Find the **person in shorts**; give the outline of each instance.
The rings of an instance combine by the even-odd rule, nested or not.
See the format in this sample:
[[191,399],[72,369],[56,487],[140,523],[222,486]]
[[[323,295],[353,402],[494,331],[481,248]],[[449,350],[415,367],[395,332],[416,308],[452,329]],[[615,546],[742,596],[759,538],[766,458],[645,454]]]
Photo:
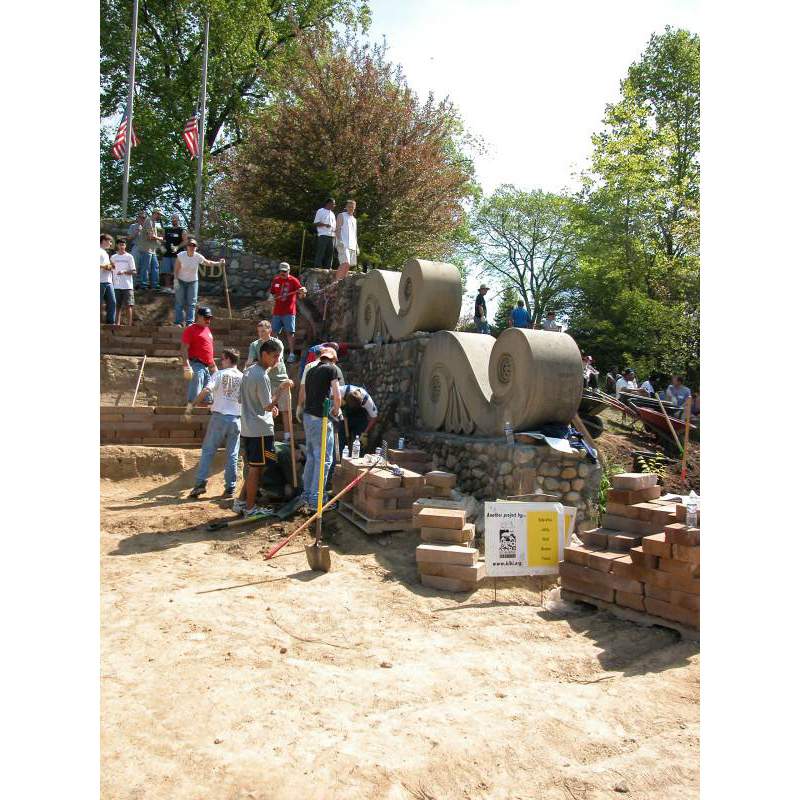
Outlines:
[[[281,352],[277,365],[269,370],[269,376],[273,395],[278,405],[283,422],[284,433],[283,437],[285,442],[290,440],[290,427],[292,423],[289,391],[280,391],[279,387],[288,380],[288,375],[283,358],[283,343],[278,339],[272,336],[272,326],[270,320],[261,320],[257,326],[258,338],[249,345],[248,354],[245,369],[251,365],[258,362],[261,344],[269,340],[277,342],[280,346]],[[289,388],[293,388],[295,382],[291,381]]]
[[339,263],[336,274],[336,280],[342,280],[347,274],[350,267],[356,268],[358,255],[360,251],[357,242],[357,221],[354,215],[357,203],[351,199],[346,202],[346,209],[337,216],[335,233],[337,254]]
[[287,342],[286,349],[288,353],[287,362],[291,363],[295,361],[294,344],[295,321],[296,315],[296,300],[299,293],[302,297],[305,293],[305,288],[300,284],[299,280],[290,274],[290,265],[283,261],[279,266],[279,272],[274,279],[270,288],[270,294],[276,297],[273,311],[272,326],[275,337],[279,337],[281,332],[285,330]]
[[248,517],[260,514],[270,513],[270,509],[257,506],[256,499],[262,473],[268,461],[276,461],[274,441],[274,418],[279,412],[272,394],[268,371],[277,364],[281,348],[276,342],[269,340],[261,345],[258,362],[246,370],[242,378],[239,393],[239,401],[241,405],[241,447],[249,469],[239,497],[234,502],[234,510]]
[[128,327],[132,325],[132,309],[134,305],[134,276],[136,272],[136,265],[132,255],[126,251],[127,243],[125,239],[119,238],[116,243],[116,253],[110,258],[114,274],[113,278],[116,307],[116,324],[120,325],[123,308],[125,307]]

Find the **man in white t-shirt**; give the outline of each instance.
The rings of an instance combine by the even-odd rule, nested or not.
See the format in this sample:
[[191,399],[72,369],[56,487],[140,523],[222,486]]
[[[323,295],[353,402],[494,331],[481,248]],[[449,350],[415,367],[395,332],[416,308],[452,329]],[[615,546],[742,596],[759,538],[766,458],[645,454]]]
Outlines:
[[313,223],[317,234],[317,245],[314,266],[332,269],[332,264],[336,226],[336,218],[334,213],[335,203],[334,198],[327,198],[323,206],[317,212]]
[[625,369],[621,378],[619,378],[616,384],[616,396],[619,397],[621,389],[630,394],[638,394],[645,395],[648,393],[644,390],[639,388],[634,371],[632,368]]
[[[240,438],[241,405],[239,401],[239,391],[242,379],[242,372],[238,370],[239,353],[236,349],[228,348],[223,351],[220,361],[222,368],[213,373],[209,382],[196,397],[195,404],[202,404],[210,393],[213,397],[211,418],[205,435],[193,490],[189,494],[190,499],[198,497],[206,491],[206,485],[212,459],[217,450],[224,444],[226,452],[224,497],[231,498],[234,494]],[[187,413],[191,412],[193,406],[190,402],[187,406]]]
[[357,203],[353,200],[348,200],[346,204],[346,210],[340,213],[337,218],[335,235],[339,265],[336,274],[336,280],[340,280],[345,277],[351,266],[355,268],[359,251],[357,240],[357,221],[354,215]]
[[192,325],[194,321],[197,302],[199,282],[198,271],[200,266],[219,266],[225,263],[224,258],[217,262],[210,261],[196,251],[197,243],[194,238],[189,238],[185,250],[177,254],[174,270],[175,290],[175,325],[182,326],[184,321],[184,308],[186,312],[185,317],[187,326]]
[[107,250],[112,246],[112,237],[107,234],[102,234],[100,238],[100,299],[101,307],[105,302],[105,320],[106,324],[114,325],[116,322],[116,303],[113,285],[113,268],[111,265]]
[[116,252],[110,259],[114,272],[114,290],[116,306],[116,324],[120,326],[123,307],[127,310],[127,325],[132,326],[132,308],[134,304],[134,282],[133,277],[136,272],[136,265],[133,256],[126,251],[127,243],[125,239],[118,239],[116,243]]

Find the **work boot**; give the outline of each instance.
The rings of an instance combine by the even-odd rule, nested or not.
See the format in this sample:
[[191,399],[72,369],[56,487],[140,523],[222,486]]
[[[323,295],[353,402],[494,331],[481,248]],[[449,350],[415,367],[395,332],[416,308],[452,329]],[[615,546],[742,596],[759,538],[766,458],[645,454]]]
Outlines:
[[206,484],[202,484],[194,487],[188,496],[191,498],[196,498],[205,493],[206,491]]

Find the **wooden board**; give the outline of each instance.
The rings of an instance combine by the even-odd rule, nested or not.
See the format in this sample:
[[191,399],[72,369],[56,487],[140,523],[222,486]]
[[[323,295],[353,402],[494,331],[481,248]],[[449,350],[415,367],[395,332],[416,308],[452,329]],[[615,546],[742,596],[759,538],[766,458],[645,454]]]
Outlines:
[[367,534],[376,534],[393,531],[404,531],[413,530],[414,527],[411,521],[397,520],[373,520],[366,516],[360,511],[350,504],[344,501],[340,501],[337,510],[340,515]]

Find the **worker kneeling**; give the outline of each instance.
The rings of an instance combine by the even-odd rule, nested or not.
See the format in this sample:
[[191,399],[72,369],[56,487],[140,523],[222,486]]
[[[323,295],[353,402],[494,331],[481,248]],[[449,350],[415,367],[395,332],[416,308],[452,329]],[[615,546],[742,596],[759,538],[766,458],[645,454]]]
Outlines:
[[347,384],[342,387],[342,404],[341,408],[343,419],[339,424],[339,441],[340,457],[346,445],[352,451],[352,445],[355,439],[363,433],[368,433],[376,423],[378,410],[373,400],[364,388],[355,385]]

